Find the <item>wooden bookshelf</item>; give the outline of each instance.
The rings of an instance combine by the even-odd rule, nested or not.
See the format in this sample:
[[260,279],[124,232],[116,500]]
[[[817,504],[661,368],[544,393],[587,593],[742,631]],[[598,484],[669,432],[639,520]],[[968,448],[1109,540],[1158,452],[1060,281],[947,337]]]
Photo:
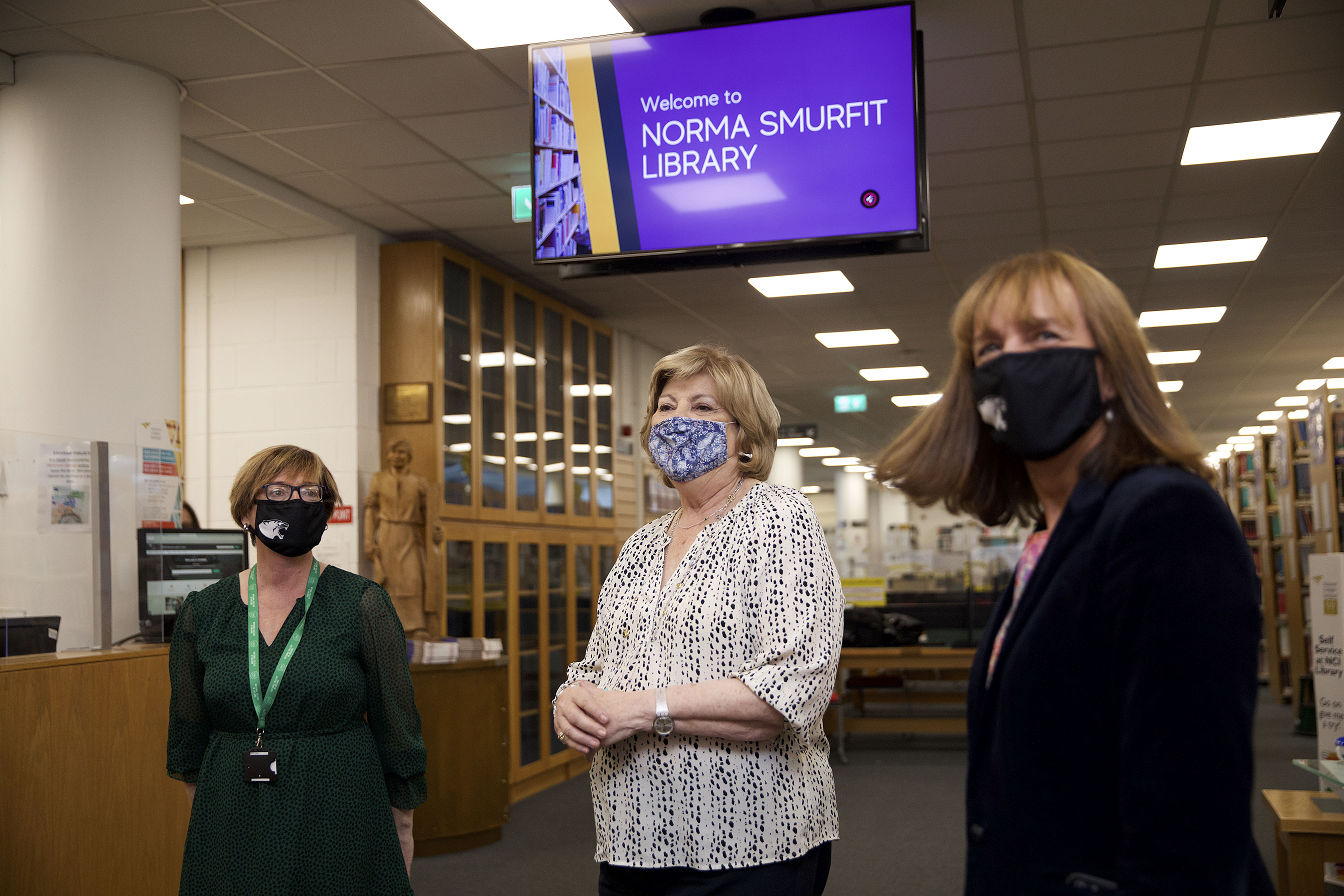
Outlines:
[[1271,549],[1271,560],[1275,573],[1277,610],[1279,615],[1279,642],[1287,648],[1288,678],[1283,684],[1286,701],[1297,703],[1298,682],[1310,672],[1310,633],[1309,614],[1306,608],[1305,556],[1315,551],[1315,523],[1310,508],[1310,486],[1309,457],[1303,422],[1284,418],[1278,423],[1279,432],[1271,439],[1272,463],[1275,467],[1274,488],[1281,534]]
[[1340,524],[1344,491],[1341,475],[1344,471],[1344,409],[1337,397],[1327,386],[1310,395],[1304,430],[1306,452],[1310,465],[1310,507],[1315,528],[1315,551],[1323,553],[1337,552],[1341,549]]
[[540,48],[534,51],[533,68],[534,82],[533,179],[535,223],[534,246],[538,257],[572,257],[591,253],[586,204],[584,200],[577,143],[577,135],[565,60],[561,48]]

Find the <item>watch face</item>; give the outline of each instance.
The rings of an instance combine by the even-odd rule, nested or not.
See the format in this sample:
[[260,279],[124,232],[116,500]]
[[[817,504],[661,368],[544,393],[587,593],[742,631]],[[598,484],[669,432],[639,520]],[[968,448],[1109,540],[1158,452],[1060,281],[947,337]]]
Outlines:
[[655,719],[653,727],[654,732],[660,736],[667,736],[671,734],[674,728],[673,720],[669,717],[665,716],[660,716]]

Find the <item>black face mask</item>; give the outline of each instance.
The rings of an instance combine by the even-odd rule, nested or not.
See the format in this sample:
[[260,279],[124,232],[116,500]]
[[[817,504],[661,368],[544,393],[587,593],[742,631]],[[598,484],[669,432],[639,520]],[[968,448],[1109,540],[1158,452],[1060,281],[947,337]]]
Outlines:
[[981,419],[991,428],[993,440],[1025,460],[1043,460],[1058,455],[1079,439],[1106,409],[1101,397],[1095,361],[1097,350],[1084,348],[1051,348],[1028,352],[1006,353],[972,370],[973,393]]
[[327,521],[327,508],[323,502],[307,502],[300,500],[275,501],[257,500],[253,533],[266,547],[284,556],[299,557],[309,552],[320,543]]

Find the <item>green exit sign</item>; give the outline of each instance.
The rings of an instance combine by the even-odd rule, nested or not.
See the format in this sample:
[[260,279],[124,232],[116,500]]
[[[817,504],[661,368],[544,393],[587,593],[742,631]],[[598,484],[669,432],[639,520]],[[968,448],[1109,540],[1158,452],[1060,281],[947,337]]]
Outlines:
[[511,190],[512,204],[512,217],[514,222],[520,222],[531,221],[533,204],[532,197],[532,188],[528,186],[513,186]]
[[857,394],[855,395],[838,395],[834,397],[834,407],[836,413],[842,413],[865,412],[867,408],[866,394]]

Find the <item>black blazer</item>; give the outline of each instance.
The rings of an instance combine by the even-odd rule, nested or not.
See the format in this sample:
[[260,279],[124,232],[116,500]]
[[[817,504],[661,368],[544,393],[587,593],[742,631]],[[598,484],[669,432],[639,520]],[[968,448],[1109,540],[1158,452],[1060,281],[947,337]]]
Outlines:
[[991,686],[985,686],[989,650],[1012,601],[1012,587],[1000,598],[974,661],[968,700],[967,869],[967,896],[1091,892],[1064,885],[1075,871],[1116,883],[1124,894],[1273,894],[1250,828],[1253,770],[1252,733],[1261,627],[1259,586],[1243,533],[1218,494],[1195,474],[1157,465],[1131,472],[1110,485],[1086,477],[1078,483],[1029,581],[1004,641]]

